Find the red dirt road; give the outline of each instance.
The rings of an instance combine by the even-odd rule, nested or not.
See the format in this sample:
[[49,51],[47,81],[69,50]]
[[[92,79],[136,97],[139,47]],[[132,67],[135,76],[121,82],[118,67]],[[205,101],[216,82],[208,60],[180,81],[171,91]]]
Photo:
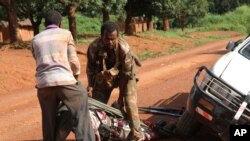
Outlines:
[[[149,60],[142,62],[143,68],[142,66],[139,70],[138,76],[140,80],[138,84],[138,106],[151,106],[153,105],[177,108],[185,106],[186,99],[193,82],[193,77],[198,67],[202,65],[209,66],[222,55],[226,53],[225,46],[229,40],[218,41],[178,53]],[[41,113],[38,101],[36,95],[36,91],[34,87],[12,91],[7,94],[0,95],[0,141],[33,140],[42,140],[41,123]],[[145,114],[141,113],[140,116],[142,120],[147,120],[154,122],[159,120],[176,121],[177,119],[172,117],[155,115]],[[203,131],[190,140],[197,141],[203,140],[204,141],[218,140],[219,139],[207,132]],[[111,98],[110,103],[117,98],[117,91],[115,91]],[[174,141],[182,141],[181,139],[175,138],[169,138],[163,140]],[[81,78],[85,85],[86,83],[85,76],[82,76]],[[33,79],[23,77],[32,83]],[[73,139],[72,133],[68,139]],[[240,38],[238,37],[233,38],[234,41]]]

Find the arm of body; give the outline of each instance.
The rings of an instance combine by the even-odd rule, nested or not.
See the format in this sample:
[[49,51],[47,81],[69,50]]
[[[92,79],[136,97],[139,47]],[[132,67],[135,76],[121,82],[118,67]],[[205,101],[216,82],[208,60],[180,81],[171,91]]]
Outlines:
[[89,96],[91,97],[92,95],[92,91],[94,86],[95,80],[95,76],[97,71],[96,68],[97,70],[96,57],[97,59],[96,55],[98,55],[96,50],[97,46],[95,42],[93,43],[91,43],[88,48],[87,53],[87,62],[86,71],[88,82],[87,91]]
[[122,77],[120,84],[120,93],[118,99],[118,104],[122,107],[124,106],[123,99],[125,95],[128,95],[129,91],[127,91],[131,89],[130,83],[128,82],[133,81],[133,80],[135,76],[135,70],[134,72],[135,67],[132,53],[129,46],[126,41],[125,41],[121,39],[120,41],[119,39],[120,54],[121,70],[120,77]]
[[67,51],[68,59],[71,69],[76,80],[77,80],[80,73],[80,63],[76,53],[74,41],[72,35],[70,34],[69,36],[68,49]]

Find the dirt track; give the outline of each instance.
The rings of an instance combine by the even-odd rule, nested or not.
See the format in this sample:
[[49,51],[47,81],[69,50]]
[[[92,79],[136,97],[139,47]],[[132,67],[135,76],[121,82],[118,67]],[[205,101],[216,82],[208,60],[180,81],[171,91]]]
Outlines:
[[[158,105],[168,107],[180,107],[185,106],[186,99],[193,82],[193,77],[198,67],[202,65],[210,66],[213,62],[226,52],[225,46],[228,41],[229,40],[219,41],[178,53],[146,61],[143,62],[143,67],[139,69],[139,73],[138,75],[140,80],[138,84],[138,106],[145,106]],[[42,140],[41,129],[41,115],[39,106],[36,95],[36,90],[33,88],[27,88],[14,91],[7,95],[0,95],[0,141],[30,140]],[[141,120],[148,120],[154,122],[159,120],[176,121],[176,118],[173,118],[165,116],[160,116],[145,114],[141,114]],[[203,140],[204,141],[219,140],[211,134],[204,132],[191,139],[197,141]],[[111,98],[110,103],[115,100],[117,96],[115,91]],[[174,139],[163,139],[170,141],[182,141],[176,138]],[[81,80],[86,84],[86,79]],[[69,139],[73,139],[72,135],[70,135]],[[237,36],[234,40],[239,39]]]

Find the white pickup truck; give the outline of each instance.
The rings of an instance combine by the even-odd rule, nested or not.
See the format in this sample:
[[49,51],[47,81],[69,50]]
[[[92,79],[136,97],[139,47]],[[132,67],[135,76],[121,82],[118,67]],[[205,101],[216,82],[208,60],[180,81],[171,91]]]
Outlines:
[[224,55],[217,61],[214,64],[210,69],[205,66],[201,66],[194,78],[194,85],[191,90],[190,94],[187,101],[186,110],[182,116],[177,123],[176,133],[181,136],[186,138],[191,136],[198,130],[196,130],[200,125],[204,126],[209,127],[214,131],[220,136],[222,140],[229,140],[229,129],[231,124],[250,124],[250,55],[250,37],[245,38],[247,39],[236,41],[238,42],[230,41],[226,48],[229,52]]

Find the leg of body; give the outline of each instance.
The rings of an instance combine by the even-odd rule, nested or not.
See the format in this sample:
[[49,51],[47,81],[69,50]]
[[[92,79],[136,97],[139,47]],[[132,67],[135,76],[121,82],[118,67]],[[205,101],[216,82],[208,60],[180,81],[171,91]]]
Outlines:
[[60,95],[57,96],[59,96],[61,101],[65,104],[71,114],[71,123],[73,127],[73,130],[75,134],[76,138],[77,141],[94,141],[95,139],[92,127],[90,122],[90,118],[88,108],[88,99],[86,90],[83,87],[80,81],[75,85],[62,86],[57,90],[60,91]]
[[131,135],[135,140],[139,140],[139,139],[143,138],[143,135],[141,131],[140,121],[138,109],[137,102],[136,82],[135,78],[129,79],[127,79],[123,78],[121,84],[119,88],[120,88],[120,95],[123,95],[124,97],[125,106],[127,115],[129,122],[129,123],[131,130]]
[[42,112],[42,122],[43,136],[43,140],[46,141],[55,141],[55,132],[56,122],[57,106],[59,102],[59,101],[56,96],[55,89],[54,87],[50,87],[46,88],[38,88],[37,93],[39,94],[37,94],[41,108]]
[[64,105],[63,108],[67,109],[63,111],[61,111],[59,112],[57,118],[56,136],[56,141],[65,141],[65,140],[72,130],[72,116],[70,112],[68,111],[67,107],[63,104]]

